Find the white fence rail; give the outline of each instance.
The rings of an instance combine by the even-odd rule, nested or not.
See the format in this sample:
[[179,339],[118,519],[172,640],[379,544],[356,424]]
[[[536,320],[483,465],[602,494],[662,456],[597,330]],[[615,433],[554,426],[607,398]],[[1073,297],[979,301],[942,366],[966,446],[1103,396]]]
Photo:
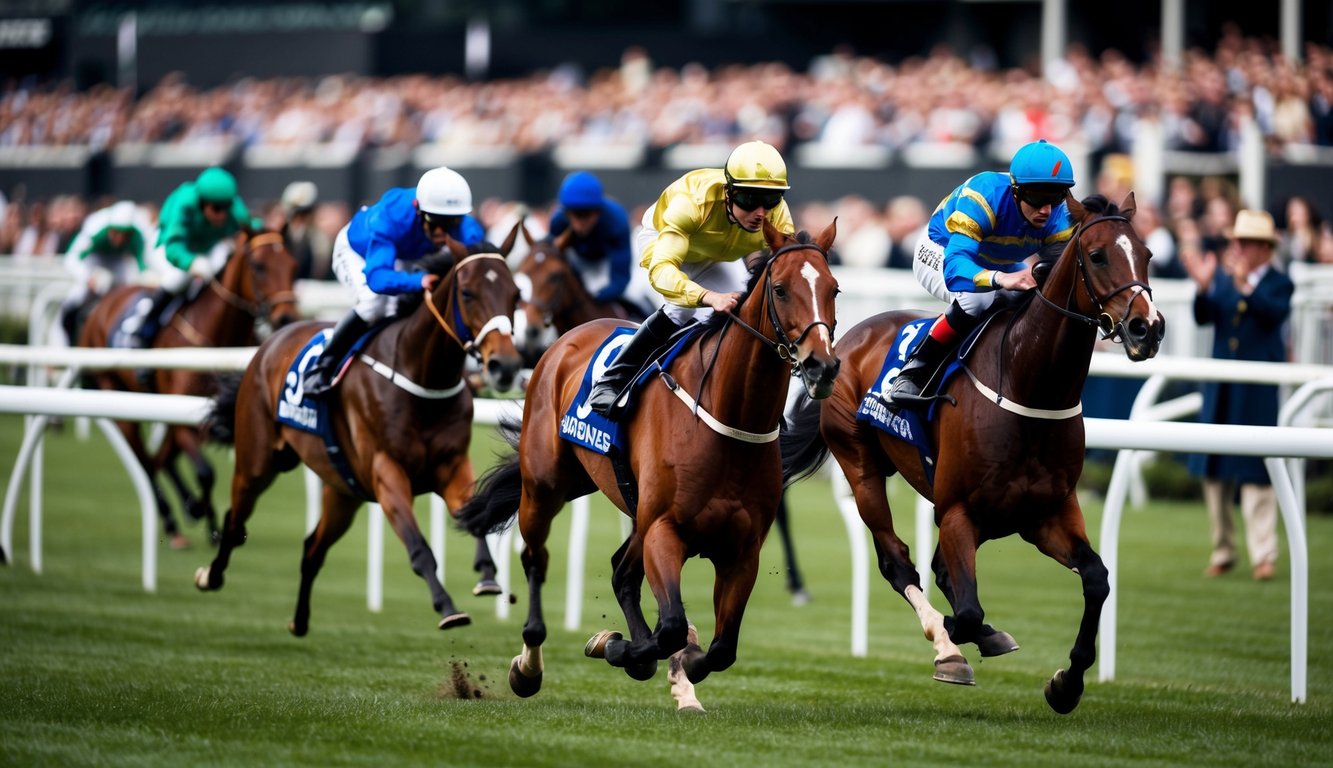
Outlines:
[[[1333,443],[1327,430],[1290,427],[1246,427],[1133,420],[1085,419],[1088,447],[1121,450],[1116,469],[1136,451],[1174,451],[1264,456],[1277,493],[1292,562],[1291,624],[1292,699],[1305,702],[1308,652],[1308,549],[1304,533],[1303,506],[1283,458],[1333,458]],[[110,418],[141,418],[190,424],[198,420],[207,400],[159,396],[0,387],[0,412]],[[1121,355],[1096,354],[1092,366],[1095,374],[1108,376],[1201,379],[1295,384],[1324,381],[1333,389],[1333,368],[1276,364],[1241,364],[1162,358],[1130,365]],[[835,499],[847,527],[852,557],[852,654],[865,656],[869,561],[864,530],[848,492],[835,481]],[[1099,545],[1109,571],[1112,591],[1103,615],[1100,680],[1113,680],[1115,665],[1115,616],[1119,522],[1128,480],[1116,480],[1114,473]],[[586,498],[576,505],[572,527],[566,628],[577,629],[582,605],[582,579],[587,522]],[[72,359],[92,350],[48,350],[0,345],[0,361],[69,365]],[[368,605],[377,611],[382,551],[382,515],[370,514],[372,561],[368,566]],[[33,453],[26,436],[7,495],[0,541],[7,556],[13,552],[11,495],[16,497],[24,460]],[[144,507],[144,587],[151,592],[155,587],[155,514],[150,505]],[[115,367],[141,367],[162,362],[157,351],[121,352],[88,364]],[[476,422],[497,424],[504,413],[522,407],[518,401],[476,401]],[[931,521],[928,507],[918,504],[918,553],[930,551]],[[443,502],[432,514],[432,542],[443,571]],[[40,471],[34,472],[33,551],[40,552]],[[508,541],[494,541],[501,584],[508,593]],[[1139,415],[1177,415],[1190,409],[1162,403],[1155,407],[1135,404]],[[220,368],[213,351],[195,350],[200,359],[212,358],[211,363],[191,363],[212,368]],[[1139,402],[1152,402],[1161,386],[1145,386]],[[504,595],[497,599],[497,614],[509,615]],[[142,501],[146,478],[136,483]],[[185,350],[178,350],[181,361],[192,358]],[[34,569],[40,571],[40,555],[35,556]]]

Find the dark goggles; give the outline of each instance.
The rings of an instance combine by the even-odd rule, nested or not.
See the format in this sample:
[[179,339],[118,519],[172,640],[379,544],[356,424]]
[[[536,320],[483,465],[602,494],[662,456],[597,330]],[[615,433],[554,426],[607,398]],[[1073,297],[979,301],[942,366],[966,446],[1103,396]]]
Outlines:
[[744,211],[751,211],[761,208],[771,210],[780,204],[784,195],[784,190],[762,190],[743,188],[737,188],[732,191],[732,203]]
[[451,231],[457,226],[462,216],[452,215],[431,214],[423,211],[421,214],[422,220],[429,229],[440,228],[447,232]]
[[230,210],[231,204],[227,202],[204,200],[201,203],[201,208],[207,210],[211,210],[224,213]]
[[1054,206],[1064,201],[1066,193],[1065,189],[1039,189],[1019,187],[1017,191],[1018,199],[1030,206],[1038,209],[1048,206]]

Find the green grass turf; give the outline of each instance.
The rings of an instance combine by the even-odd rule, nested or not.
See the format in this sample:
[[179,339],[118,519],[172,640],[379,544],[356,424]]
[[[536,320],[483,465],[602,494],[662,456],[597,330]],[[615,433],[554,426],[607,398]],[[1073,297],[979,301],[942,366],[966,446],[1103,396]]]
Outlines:
[[[662,669],[647,683],[581,655],[584,642],[595,630],[625,626],[609,589],[609,558],[620,534],[615,512],[600,497],[594,502],[583,625],[576,633],[563,630],[568,514],[557,519],[548,589],[545,687],[531,700],[515,698],[505,681],[509,660],[519,650],[525,588],[508,621],[497,620],[494,600],[471,597],[470,541],[457,531],[448,535],[446,584],[475,620],[469,627],[439,632],[425,586],[411,573],[399,541],[387,536],[384,610],[370,614],[365,605],[366,532],[361,520],[333,550],[315,586],[310,636],[294,639],[284,629],[295,602],[305,499],[299,472],[284,475],[263,499],[219,593],[201,594],[192,585],[192,572],[212,558],[199,527],[187,529],[196,546],[185,552],[160,548],[159,591],[149,595],[140,588],[139,521],[134,492],[100,433],[81,443],[69,427],[46,440],[44,574],[31,573],[25,496],[21,504],[11,565],[0,567],[0,765],[781,765],[1327,765],[1333,750],[1333,589],[1333,518],[1310,518],[1311,584],[1309,702],[1290,703],[1288,558],[1272,583],[1254,583],[1243,570],[1213,581],[1200,577],[1208,552],[1205,514],[1201,504],[1157,504],[1127,512],[1122,531],[1118,680],[1090,684],[1079,708],[1069,716],[1054,715],[1042,697],[1042,684],[1067,658],[1082,605],[1078,579],[1016,538],[988,543],[979,553],[980,589],[989,620],[1017,637],[1021,651],[984,662],[967,646],[979,685],[969,689],[932,682],[931,652],[908,605],[872,573],[869,655],[851,657],[847,538],[824,480],[810,480],[792,491],[794,530],[813,603],[794,609],[785,591],[781,550],[772,536],[746,617],[738,664],[697,686],[706,714],[677,714]],[[686,605],[706,644],[711,634],[711,566],[693,559],[686,566]],[[0,416],[0,450],[8,475],[22,431],[21,418]],[[894,481],[901,536],[913,542],[912,502]],[[489,428],[479,428],[473,455],[484,462],[497,447]],[[218,450],[219,506],[224,508],[229,456]],[[1096,544],[1100,504],[1087,501],[1088,523]]]

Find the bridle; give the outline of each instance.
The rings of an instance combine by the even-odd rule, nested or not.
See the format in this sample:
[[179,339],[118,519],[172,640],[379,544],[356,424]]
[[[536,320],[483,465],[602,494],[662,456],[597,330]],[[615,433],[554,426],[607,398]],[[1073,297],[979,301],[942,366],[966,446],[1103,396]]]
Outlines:
[[[295,304],[297,297],[293,290],[280,291],[271,296],[261,295],[258,302],[250,301],[230,290],[215,275],[209,285],[225,302],[256,319],[266,317],[271,311],[273,307],[288,303]],[[281,233],[267,232],[248,239],[241,254],[253,278],[254,270],[254,250],[259,248],[283,244],[283,239]]]
[[778,257],[784,254],[800,250],[816,250],[827,262],[827,252],[815,243],[796,242],[785,245],[776,250],[765,266],[765,276],[764,292],[769,323],[773,326],[777,339],[773,340],[741,319],[734,311],[728,311],[729,322],[733,321],[749,332],[777,354],[779,358],[791,366],[791,376],[798,376],[797,358],[798,348],[810,332],[820,325],[826,328],[831,340],[835,331],[828,322],[821,320],[811,321],[794,341],[786,333],[778,316],[773,293],[772,268]]
[[[1033,291],[1045,304],[1067,317],[1097,328],[1101,331],[1103,340],[1123,341],[1124,317],[1115,318],[1104,310],[1105,304],[1123,291],[1139,288],[1126,306],[1126,311],[1140,295],[1152,296],[1152,289],[1145,281],[1133,280],[1118,286],[1104,295],[1098,295],[1092,284],[1091,279],[1085,260],[1085,253],[1081,240],[1084,233],[1095,224],[1114,221],[1129,223],[1129,219],[1122,214],[1102,215],[1080,224],[1073,237],[1071,243],[1086,293],[1095,306],[1094,314],[1086,315],[1059,305],[1047,298],[1041,290]],[[1072,286],[1067,304],[1074,304]]]
[[[460,307],[461,301],[460,296],[461,288],[459,278],[461,268],[471,262],[482,259],[497,259],[504,263],[505,257],[497,253],[481,253],[467,256],[452,267],[451,271],[452,287],[449,299],[451,321],[446,319],[434,302],[431,291],[427,289],[424,293],[426,305],[441,327],[464,351],[478,361],[482,361],[480,345],[486,336],[493,331],[512,336],[512,321],[508,315],[497,315],[489,319],[478,332],[474,335],[465,323]],[[508,272],[507,264],[504,271]]]

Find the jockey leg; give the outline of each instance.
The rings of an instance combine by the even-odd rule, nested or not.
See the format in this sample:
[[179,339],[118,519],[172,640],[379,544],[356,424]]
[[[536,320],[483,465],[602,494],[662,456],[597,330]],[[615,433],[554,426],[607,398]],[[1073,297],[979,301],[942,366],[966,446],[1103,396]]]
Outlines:
[[618,401],[644,363],[670,339],[677,329],[675,322],[667,315],[664,309],[660,309],[647,318],[594,386],[589,395],[587,404],[592,410],[609,417],[616,417],[619,413]]
[[319,398],[332,390],[337,369],[343,358],[359,338],[369,329],[370,325],[353,309],[348,312],[335,328],[331,337],[327,342],[319,358],[305,375],[303,382],[303,391],[306,397]]
[[130,345],[137,348],[149,348],[160,329],[160,316],[176,294],[164,286],[154,289],[148,309],[142,314],[139,326],[131,335]]
[[946,312],[941,314],[932,325],[926,337],[917,348],[896,377],[889,396],[893,404],[901,406],[914,406],[922,403],[921,394],[930,378],[960,341],[975,328],[978,320],[970,315],[955,301]]

